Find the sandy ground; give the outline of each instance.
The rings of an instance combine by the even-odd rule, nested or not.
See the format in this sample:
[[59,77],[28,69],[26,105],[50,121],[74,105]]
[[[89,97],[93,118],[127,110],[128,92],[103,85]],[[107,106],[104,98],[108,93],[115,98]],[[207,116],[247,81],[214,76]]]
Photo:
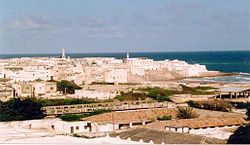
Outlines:
[[73,137],[69,136],[57,135],[51,133],[45,130],[32,130],[16,128],[12,128],[8,126],[1,125],[0,128],[0,144],[5,143],[9,143],[7,144],[14,143],[23,143],[21,144],[30,143],[34,143],[38,144],[43,143],[63,144],[67,143],[78,144],[144,144],[142,143],[118,139],[119,138],[104,137],[89,139]]

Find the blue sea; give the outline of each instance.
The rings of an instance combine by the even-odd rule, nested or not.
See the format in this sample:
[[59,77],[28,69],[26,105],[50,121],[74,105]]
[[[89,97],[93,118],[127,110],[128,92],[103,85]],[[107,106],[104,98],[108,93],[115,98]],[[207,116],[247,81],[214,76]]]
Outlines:
[[[239,82],[250,83],[250,51],[211,51],[207,52],[138,52],[130,53],[130,57],[144,57],[151,58],[155,60],[163,60],[168,59],[172,60],[175,59],[187,61],[189,63],[193,64],[195,63],[202,64],[206,65],[208,70],[214,70],[224,72],[232,72],[241,73],[241,76],[225,77],[205,78],[205,79],[213,81],[217,81],[228,82],[226,81],[235,82]],[[107,57],[124,58],[126,57],[126,53],[72,53],[70,54],[66,54],[72,58],[91,57]],[[0,58],[26,57],[42,56],[52,56],[50,57],[60,56],[60,54],[0,54]]]

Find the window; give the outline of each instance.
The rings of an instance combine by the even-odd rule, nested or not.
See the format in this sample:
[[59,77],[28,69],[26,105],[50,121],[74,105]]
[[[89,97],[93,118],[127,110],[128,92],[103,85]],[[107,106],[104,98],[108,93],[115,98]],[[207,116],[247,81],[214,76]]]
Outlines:
[[51,125],[51,127],[54,131],[54,125]]
[[76,130],[79,130],[79,126],[76,126]]

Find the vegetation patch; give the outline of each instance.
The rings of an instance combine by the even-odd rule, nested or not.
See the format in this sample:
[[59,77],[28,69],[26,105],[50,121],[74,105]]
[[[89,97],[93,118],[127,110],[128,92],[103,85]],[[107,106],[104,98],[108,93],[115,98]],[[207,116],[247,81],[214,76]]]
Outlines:
[[210,90],[215,89],[215,88],[207,86],[203,87],[203,86],[196,87],[194,88],[183,85],[181,85],[182,89],[181,91],[174,90],[170,90],[157,87],[151,88],[152,87],[140,88],[137,90],[145,92],[147,93],[147,97],[153,98],[154,100],[161,101],[171,101],[170,97],[169,96],[177,94],[184,94],[201,95],[209,95],[214,94],[214,91],[207,91]]
[[114,85],[114,83],[104,82],[92,82],[91,85]]
[[233,107],[229,102],[221,100],[205,101],[197,101],[189,100],[191,101],[187,101],[188,105],[191,107],[203,109],[210,110],[218,111],[229,112],[233,109]]
[[61,115],[59,118],[64,121],[81,121],[79,120],[85,116],[86,115],[82,114],[63,114],[65,115]]
[[218,89],[213,87],[207,86],[199,86],[197,87],[196,87],[193,89],[205,91],[209,90],[213,90]]
[[250,105],[250,103],[248,102],[235,102],[231,101],[229,102],[234,108],[239,109],[247,109]]
[[82,117],[83,118],[89,117],[91,116],[100,114],[110,112],[113,110],[98,109],[96,110],[95,110],[92,112],[81,114],[65,114],[60,116],[59,118],[65,121],[80,121]]
[[118,94],[114,99],[116,99],[120,101],[132,101],[141,100],[145,100],[147,97],[146,93],[142,93],[130,91],[125,93],[125,92],[122,91],[119,96]]
[[160,102],[165,101],[171,101],[170,97],[169,96],[173,94],[171,91],[163,89],[156,87],[152,88],[149,87],[145,88],[139,88],[138,90],[146,92],[147,97],[151,98]]
[[177,110],[178,108],[177,113],[177,118],[182,119],[188,119],[197,118],[199,115],[197,113],[193,111],[193,108],[189,107],[178,107]]
[[42,99],[38,100],[44,105],[42,106],[53,106],[64,105],[68,105],[83,104],[98,103],[98,102],[93,99],[86,98],[82,99],[74,98],[68,98],[66,99]]
[[41,119],[45,117],[41,108],[43,107],[42,103],[35,99],[31,98],[19,99],[21,98],[14,98],[4,102],[0,101],[0,121],[9,121],[26,120],[37,119]]
[[171,93],[178,94],[185,94],[200,95],[209,95],[214,94],[214,91],[206,91],[211,89],[211,87],[199,87],[193,88],[188,86],[182,85],[181,84],[182,90],[183,91],[174,91]]
[[159,116],[158,115],[157,120],[163,121],[164,120],[171,120],[172,119],[172,115],[164,115],[163,116]]
[[57,90],[63,93],[64,94],[73,94],[75,93],[75,89],[82,89],[82,88],[73,82],[71,82],[66,80],[62,80],[58,82],[57,83]]

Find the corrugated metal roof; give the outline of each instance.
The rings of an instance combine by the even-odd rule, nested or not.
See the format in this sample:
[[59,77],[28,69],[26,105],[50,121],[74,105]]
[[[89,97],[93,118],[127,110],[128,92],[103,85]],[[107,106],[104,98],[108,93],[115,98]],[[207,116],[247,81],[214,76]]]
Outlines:
[[160,143],[169,144],[205,144],[209,143],[214,144],[225,144],[226,142],[225,140],[213,138],[205,137],[206,136],[195,135],[187,133],[183,133],[171,132],[155,130],[150,129],[146,128],[139,127],[137,128],[133,128],[125,131],[113,133],[110,134],[111,137],[115,137],[119,136],[122,139],[126,139],[130,138],[133,141],[138,141],[142,139],[143,141],[148,143],[152,140],[155,144],[162,144]]

